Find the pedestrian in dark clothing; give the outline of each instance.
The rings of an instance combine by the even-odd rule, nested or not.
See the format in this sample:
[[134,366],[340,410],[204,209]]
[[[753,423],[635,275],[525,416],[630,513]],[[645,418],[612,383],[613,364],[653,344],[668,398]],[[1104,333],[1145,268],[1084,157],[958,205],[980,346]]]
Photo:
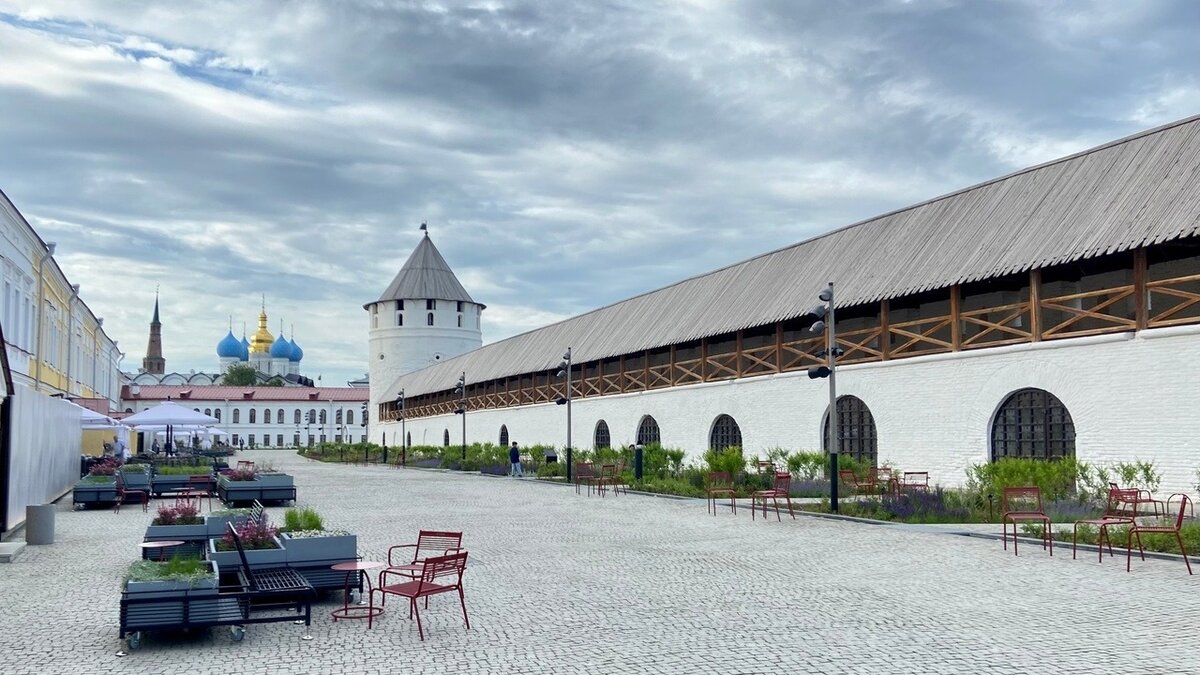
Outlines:
[[514,477],[523,477],[523,471],[520,460],[520,451],[517,442],[513,441],[509,450],[509,456],[511,467],[510,475]]

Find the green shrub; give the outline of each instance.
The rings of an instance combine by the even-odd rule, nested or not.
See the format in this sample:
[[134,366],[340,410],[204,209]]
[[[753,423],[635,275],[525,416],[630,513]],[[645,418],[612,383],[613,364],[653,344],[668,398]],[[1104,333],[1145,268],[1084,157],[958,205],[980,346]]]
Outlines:
[[565,476],[565,464],[561,462],[555,462],[551,463],[545,463],[538,468],[536,474],[538,478],[548,478],[561,477]]
[[708,471],[728,473],[730,477],[735,479],[745,471],[746,462],[741,447],[732,446],[720,451],[710,450],[704,454],[704,461]]
[[311,531],[325,530],[321,516],[313,509],[309,507],[298,507],[296,508],[289,508],[284,514],[284,523],[279,531],[286,532]]
[[[792,475],[803,480],[814,480],[824,475],[827,470],[828,462],[828,457],[825,453],[816,451],[800,451],[787,456],[787,468]],[[839,464],[841,457],[839,455]]]
[[968,469],[967,489],[986,495],[992,495],[999,505],[1005,487],[1038,486],[1044,500],[1061,500],[1076,494],[1077,479],[1080,474],[1080,464],[1072,456],[1053,460],[1040,460],[1025,458],[1003,458],[993,462],[973,465]]

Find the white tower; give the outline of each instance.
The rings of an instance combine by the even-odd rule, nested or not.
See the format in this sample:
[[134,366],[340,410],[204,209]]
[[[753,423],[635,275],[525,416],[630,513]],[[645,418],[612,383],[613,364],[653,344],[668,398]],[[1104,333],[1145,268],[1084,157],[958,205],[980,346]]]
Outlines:
[[460,283],[430,239],[427,230],[423,238],[379,299],[363,306],[369,313],[368,352],[372,427],[378,428],[378,407],[380,400],[399,376],[481,347],[482,339],[480,320],[484,305],[474,302]]

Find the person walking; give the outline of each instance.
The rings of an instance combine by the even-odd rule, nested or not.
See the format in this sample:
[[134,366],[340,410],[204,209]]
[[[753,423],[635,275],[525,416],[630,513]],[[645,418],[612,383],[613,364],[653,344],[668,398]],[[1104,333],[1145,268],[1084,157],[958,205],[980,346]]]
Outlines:
[[510,476],[515,477],[523,477],[523,471],[520,460],[520,451],[517,442],[513,441],[509,450],[509,456],[511,467]]

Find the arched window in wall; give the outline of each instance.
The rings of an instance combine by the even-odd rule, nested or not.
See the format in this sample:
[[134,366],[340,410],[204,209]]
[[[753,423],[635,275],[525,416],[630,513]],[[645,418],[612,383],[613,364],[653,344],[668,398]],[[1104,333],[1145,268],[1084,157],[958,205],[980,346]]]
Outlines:
[[240,424],[240,409],[234,408],[232,415],[232,424]]
[[[860,463],[870,466],[877,466],[877,437],[875,424],[870,410],[862,400],[854,396],[839,396],[837,402],[838,420],[839,454],[851,456]],[[828,453],[829,425],[829,417],[827,408],[822,431],[822,445]]]
[[449,447],[450,443],[450,433],[448,428],[444,430],[443,439],[443,443],[444,447]]
[[284,409],[281,408],[277,410],[277,414],[276,418],[278,424],[285,424],[286,422],[285,413]]
[[645,415],[641,420],[638,427],[636,437],[636,443],[642,445],[661,443],[661,439],[659,426],[655,418],[649,415]]
[[509,433],[506,425],[501,425],[499,433],[499,446],[505,447],[509,445]]
[[434,314],[431,312],[427,314],[427,326],[434,326]]
[[1006,457],[1042,459],[1055,459],[1075,456],[1075,432],[1071,415],[1059,399],[1047,391],[1034,388],[1025,388],[1010,394],[1001,405],[993,419],[991,433],[991,457],[993,461]]
[[270,408],[265,408],[263,416],[263,424],[271,424],[272,416],[272,412]]
[[742,447],[742,438],[739,425],[730,415],[722,414],[717,417],[710,432],[709,445],[710,450],[721,451],[730,447]]
[[256,423],[256,409],[252,408],[248,412],[248,423],[252,424]]
[[327,411],[323,409],[319,411],[318,418],[319,424],[323,425],[327,423]]
[[346,411],[346,425],[350,425],[354,424],[354,410],[350,409]]
[[307,418],[306,422],[312,424],[316,424],[317,420],[317,417],[315,409],[309,409]]
[[212,416],[212,413],[210,408],[206,408],[204,411],[204,414],[208,416]]
[[343,421],[343,410],[339,409],[335,413],[335,424],[341,425]]
[[222,413],[221,409],[216,409],[213,415],[219,422],[222,418]]
[[293,416],[294,424],[299,425],[301,422],[301,413],[300,409],[296,409]]
[[598,421],[594,430],[594,436],[593,447],[598,449],[611,447],[611,440],[610,431],[606,421],[602,419]]
[[406,446],[404,447],[411,447],[412,443],[411,431],[406,434]]

